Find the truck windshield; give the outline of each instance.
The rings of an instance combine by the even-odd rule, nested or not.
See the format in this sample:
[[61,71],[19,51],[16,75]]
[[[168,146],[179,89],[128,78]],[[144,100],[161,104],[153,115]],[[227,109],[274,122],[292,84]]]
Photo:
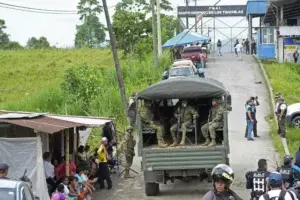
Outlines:
[[189,67],[184,67],[180,68],[174,68],[170,70],[170,76],[187,76],[192,75],[192,73]]
[[0,195],[1,199],[10,200],[15,200],[16,198],[15,189],[13,188],[0,188]]

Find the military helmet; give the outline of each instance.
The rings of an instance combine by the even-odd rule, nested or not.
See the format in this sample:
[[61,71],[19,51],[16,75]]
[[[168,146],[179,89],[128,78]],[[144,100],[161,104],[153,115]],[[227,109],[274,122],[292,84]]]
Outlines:
[[131,130],[133,130],[133,127],[131,126],[127,126],[126,131]]
[[294,158],[289,155],[285,155],[287,156],[284,156],[284,164],[287,165],[291,163],[293,159]]

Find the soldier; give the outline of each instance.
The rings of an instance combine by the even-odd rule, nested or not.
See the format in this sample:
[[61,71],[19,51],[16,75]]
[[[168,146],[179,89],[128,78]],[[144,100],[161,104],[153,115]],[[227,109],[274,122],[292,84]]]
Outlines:
[[[212,107],[210,111],[208,122],[201,127],[201,131],[203,135],[206,139],[206,142],[201,146],[216,146],[216,134],[215,130],[220,127],[222,126],[223,120],[223,114],[224,110],[222,106],[218,104],[218,99],[214,98],[212,101]],[[210,141],[209,137],[208,132],[210,133],[210,138],[211,136],[212,141]]]
[[154,115],[151,109],[151,101],[147,100],[144,100],[144,105],[140,110],[140,116],[143,123],[147,126],[153,129],[156,133],[158,142],[158,146],[162,148],[164,148],[168,146],[169,145],[165,144],[163,137],[163,130],[161,126],[157,123],[153,121]]
[[136,94],[134,91],[129,99],[128,107],[127,111],[128,115],[128,119],[130,126],[134,127],[136,120],[136,110],[137,112],[136,108],[137,104],[136,106],[136,102],[135,98]]
[[183,100],[180,106],[176,111],[175,117],[178,119],[177,124],[175,124],[170,128],[171,136],[172,134],[173,144],[170,146],[173,147],[178,145],[177,143],[176,132],[179,126],[180,128],[181,126],[182,134],[182,138],[180,144],[181,145],[185,145],[185,143],[187,128],[188,127],[191,125],[198,115],[197,111],[195,109],[188,105],[188,102],[185,100]]
[[125,139],[123,149],[126,162],[124,178],[130,178],[129,173],[131,165],[132,167],[133,158],[135,155],[134,146],[135,148],[136,142],[132,134],[133,130],[133,128],[132,126],[128,126],[126,130],[125,137]]

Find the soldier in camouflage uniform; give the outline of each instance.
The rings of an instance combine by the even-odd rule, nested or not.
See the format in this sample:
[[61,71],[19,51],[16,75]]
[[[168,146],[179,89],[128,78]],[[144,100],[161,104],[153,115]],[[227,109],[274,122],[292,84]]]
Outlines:
[[125,178],[130,178],[129,173],[131,165],[132,167],[133,158],[135,155],[134,146],[135,148],[136,142],[132,134],[133,132],[133,128],[132,126],[128,126],[126,130],[124,143],[123,146],[123,150],[126,162],[125,169],[124,179]]
[[[216,131],[214,131],[223,125],[223,114],[224,110],[222,106],[221,104],[220,106],[221,100],[219,99],[213,99],[212,102],[212,107],[210,111],[208,122],[201,127],[201,131],[203,135],[206,139],[206,142],[201,146],[216,146]],[[209,132],[210,134],[211,141],[210,142],[209,136]]]
[[151,101],[147,100],[144,100],[144,106],[141,107],[139,111],[142,123],[146,126],[153,129],[156,133],[159,147],[164,148],[168,146],[169,145],[165,144],[163,136],[163,129],[161,125],[153,121],[154,117],[154,115],[151,109]]
[[174,143],[170,146],[173,147],[178,145],[176,135],[178,125],[179,122],[179,128],[181,124],[182,136],[182,137],[180,145],[185,145],[186,136],[187,128],[193,123],[193,119],[195,119],[198,115],[197,111],[195,109],[188,105],[188,101],[184,100],[176,111],[175,117],[180,121],[176,124],[173,125],[170,130],[172,136],[173,142]]

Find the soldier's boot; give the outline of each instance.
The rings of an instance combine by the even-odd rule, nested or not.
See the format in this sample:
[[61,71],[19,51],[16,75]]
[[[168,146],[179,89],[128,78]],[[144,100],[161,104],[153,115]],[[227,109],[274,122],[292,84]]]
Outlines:
[[158,140],[158,146],[161,148],[165,148],[169,145],[165,143],[163,143],[165,142],[161,139],[162,140]]
[[212,139],[211,143],[208,145],[209,147],[216,146],[216,140],[214,139]]
[[186,136],[186,132],[183,132],[182,134],[182,138],[180,144],[181,146],[185,145]]
[[176,137],[173,137],[173,142],[170,146],[170,147],[174,147],[178,145]]
[[209,138],[206,138],[206,142],[201,145],[204,146],[208,146],[210,143],[211,142]]

